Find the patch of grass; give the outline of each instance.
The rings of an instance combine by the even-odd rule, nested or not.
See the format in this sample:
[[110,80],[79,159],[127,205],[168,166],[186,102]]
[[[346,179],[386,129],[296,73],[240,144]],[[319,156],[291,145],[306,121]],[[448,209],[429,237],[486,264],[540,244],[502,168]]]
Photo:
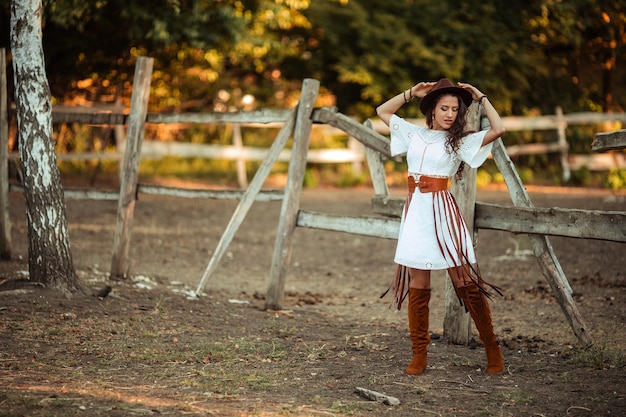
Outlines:
[[574,352],[571,358],[571,362],[601,370],[605,370],[613,368],[621,368],[626,367],[626,355],[622,351],[612,348],[606,338],[586,349],[580,348]]
[[302,342],[306,351],[306,357],[308,361],[313,362],[322,359],[326,357],[326,343],[319,346],[311,346],[307,345],[303,340]]
[[280,337],[287,338],[294,336],[297,332],[297,328],[293,326],[287,326],[283,324],[283,322],[275,318],[276,317],[272,317],[268,319],[268,325],[263,331],[267,333],[273,334]]
[[356,411],[354,404],[351,404],[339,401],[334,401],[330,408],[331,412],[344,414],[345,415],[354,415]]
[[474,361],[470,358],[466,356],[464,356],[454,355],[452,366],[456,366],[471,367],[475,367],[477,366]]
[[[529,404],[533,402],[532,398],[530,394],[522,390],[517,389],[513,389],[508,391],[499,391],[490,396],[488,400],[489,403],[497,404],[501,406],[505,404],[509,405],[522,404]],[[486,415],[492,415],[490,414],[483,414]],[[489,409],[485,409],[486,412]]]
[[197,380],[189,379],[185,381],[185,385],[201,388],[203,392],[209,392],[226,396],[232,396],[252,391],[257,392],[266,390],[279,383],[280,375],[260,369],[253,369],[245,363],[240,362],[229,364],[232,366],[226,367],[222,366],[213,368],[207,367],[204,372],[197,373]]

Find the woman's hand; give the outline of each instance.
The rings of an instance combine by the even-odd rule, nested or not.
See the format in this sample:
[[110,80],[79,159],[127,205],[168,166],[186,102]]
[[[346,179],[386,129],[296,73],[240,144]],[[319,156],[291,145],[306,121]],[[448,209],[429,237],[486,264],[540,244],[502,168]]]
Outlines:
[[458,86],[470,92],[474,101],[480,102],[483,106],[489,121],[490,127],[484,135],[482,145],[484,146],[492,142],[502,136],[505,131],[504,125],[497,111],[486,96],[478,89],[470,84],[458,82]]
[[410,90],[411,94],[413,97],[422,98],[429,92],[431,91],[433,87],[436,83],[434,82],[419,82],[419,83],[413,86]]
[[479,101],[484,95],[482,92],[475,87],[470,84],[466,83],[458,82],[458,86],[470,92],[474,101]]

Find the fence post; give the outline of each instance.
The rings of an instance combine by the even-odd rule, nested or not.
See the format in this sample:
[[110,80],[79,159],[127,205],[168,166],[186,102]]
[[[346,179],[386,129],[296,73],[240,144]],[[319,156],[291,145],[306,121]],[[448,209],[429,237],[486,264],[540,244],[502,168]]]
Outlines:
[[153,65],[153,58],[143,57],[138,57],[135,69],[127,133],[118,207],[116,227],[113,246],[113,254],[110,275],[110,279],[126,278],[130,267],[129,258],[129,250],[134,210],[136,199],[141,147],[144,135],[144,127],[147,113]]
[[[572,298],[572,290],[563,271],[547,236],[534,234],[528,234],[534,252],[540,267],[572,329],[581,344],[586,347],[591,346],[593,342],[581,315]],[[501,138],[495,141],[492,152],[493,158],[498,168],[503,175],[510,196],[515,206],[526,207],[534,207],[508,154]]]
[[[371,147],[364,146],[365,150],[366,159],[375,195],[380,195],[389,196],[389,189],[386,180],[386,175],[381,153],[370,148]],[[367,128],[372,129],[372,123],[370,119],[368,119],[362,124]]]
[[9,211],[9,185],[8,162],[8,103],[7,88],[6,65],[6,55],[5,48],[0,48],[0,259],[6,260],[10,260],[12,255],[11,226]]
[[571,172],[569,164],[568,155],[568,150],[569,146],[566,138],[566,134],[567,122],[564,117],[562,108],[558,105],[556,109],[557,123],[557,133],[561,163],[563,171],[562,175],[564,182],[568,182],[571,177]]
[[[460,304],[450,278],[446,271],[445,290],[444,333],[445,339],[450,343],[465,345],[469,343],[471,332],[471,323],[470,316]],[[456,200],[475,245],[474,234],[474,221],[476,194],[476,174],[477,170],[466,165],[461,180],[453,179],[451,191]],[[477,103],[473,103],[468,110],[467,117],[467,129],[477,131],[480,127],[480,118],[481,108]]]
[[290,260],[293,235],[296,226],[297,216],[300,204],[300,197],[306,168],[306,164],[312,126],[311,117],[319,89],[319,81],[312,79],[304,79],[301,97],[298,105],[291,158],[288,170],[288,178],[284,198],[282,203],[278,228],[266,294],[265,308],[277,310],[281,309],[284,301],[284,290],[288,265]]
[[[246,162],[245,157],[241,156],[236,159],[236,168],[239,187],[245,190],[248,186],[246,167]],[[238,123],[234,123],[232,126],[233,144],[238,151],[240,156],[243,152],[243,141],[241,129],[241,125]]]

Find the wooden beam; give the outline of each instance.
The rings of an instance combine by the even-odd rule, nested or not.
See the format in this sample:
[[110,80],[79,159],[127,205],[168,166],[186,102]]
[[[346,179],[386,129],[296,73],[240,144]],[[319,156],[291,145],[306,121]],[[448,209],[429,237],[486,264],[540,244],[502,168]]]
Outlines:
[[[445,340],[449,343],[468,345],[471,337],[471,318],[465,307],[461,305],[450,275],[446,270],[444,313],[443,331]],[[476,185],[477,168],[472,168],[466,163],[461,179],[453,177],[450,191],[456,200],[461,214],[466,224],[474,246],[476,242],[474,238],[475,231],[474,227],[475,217]],[[469,106],[466,116],[467,123],[465,129],[469,131],[480,131],[480,119],[482,106],[475,102]],[[453,223],[453,218],[447,220]]]
[[626,129],[610,132],[600,132],[595,134],[594,139],[591,146],[592,151],[605,152],[603,151],[626,149]]
[[77,123],[99,125],[123,125],[127,123],[129,116],[121,113],[102,112],[98,112],[94,108],[93,112],[78,111],[58,110],[53,109],[52,113],[53,123]]
[[129,118],[126,145],[117,214],[116,228],[114,236],[112,260],[111,264],[110,279],[127,278],[130,268],[129,253],[132,225],[134,217],[141,147],[144,136],[144,128],[148,105],[154,58],[138,57],[135,69],[133,87],[131,98],[131,113]]
[[[506,231],[514,233],[539,234],[545,235],[613,241],[626,243],[626,212],[616,211],[609,212],[590,210],[555,208],[535,208],[507,206],[476,202],[475,227],[479,228]],[[404,198],[375,195],[371,200],[373,213],[393,217],[400,217],[405,200]]]
[[307,153],[309,148],[312,125],[311,115],[319,92],[319,81],[312,79],[305,79],[303,84],[301,97],[297,109],[292,150],[292,156],[288,170],[288,176],[284,198],[282,202],[274,250],[267,285],[265,309],[280,310],[284,302],[284,296],[287,272],[291,255],[293,237],[296,225],[298,212],[300,204],[300,195],[302,190],[307,162]]
[[[195,189],[183,188],[144,184],[138,184],[138,191],[141,193],[156,195],[163,195],[184,198],[199,198],[223,200],[241,200],[246,198],[247,190],[235,189],[229,190]],[[258,190],[254,197],[256,201],[280,201],[283,197],[283,190]],[[292,125],[288,122],[286,125],[286,130],[292,131]],[[278,141],[283,137],[279,134],[276,140]]]
[[574,209],[549,208],[506,207],[494,204],[476,203],[476,226],[485,229],[501,230],[516,233],[536,234],[611,241],[620,242],[626,242],[626,212],[612,211],[608,212],[602,211]]
[[[575,334],[582,346],[587,347],[593,344],[591,336],[573,299],[571,287],[565,275],[549,240],[547,235],[528,234],[534,252],[541,270],[549,284],[555,297]],[[514,205],[520,207],[533,207],[531,200],[508,154],[501,138],[495,141],[492,150],[493,159],[503,176]]]
[[278,122],[284,123],[291,117],[292,109],[260,109],[253,111],[223,112],[199,113],[173,113],[167,114],[153,113],[149,113],[146,118],[146,123],[197,123],[201,124],[224,123],[246,123],[265,124]]
[[[161,186],[152,184],[145,184],[137,183],[138,194],[162,195],[183,198],[197,198],[221,200],[242,200],[245,196],[245,190],[234,189],[230,190],[197,189]],[[66,199],[83,200],[92,200],[115,201],[119,200],[119,191],[115,190],[105,190],[74,188],[64,187],[64,196]],[[283,199],[283,190],[260,190],[255,197],[255,201],[279,201]],[[17,184],[9,184],[9,192],[24,192],[24,187]]]
[[317,123],[324,123],[340,129],[345,132],[354,137],[366,146],[379,152],[389,159],[392,159],[389,139],[383,136],[372,129],[366,127],[349,117],[338,112],[336,108],[324,107],[314,109],[310,119]]
[[349,216],[335,215],[299,210],[296,225],[302,227],[349,233],[353,234],[391,239],[397,239],[400,225],[400,219],[379,217]]

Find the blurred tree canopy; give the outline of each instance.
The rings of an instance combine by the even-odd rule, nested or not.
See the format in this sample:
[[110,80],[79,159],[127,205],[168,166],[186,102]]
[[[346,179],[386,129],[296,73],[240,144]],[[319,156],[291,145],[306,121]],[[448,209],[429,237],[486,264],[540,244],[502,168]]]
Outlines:
[[[321,80],[324,104],[336,104],[344,113],[370,117],[378,103],[421,80],[435,80],[443,76],[473,83],[488,94],[504,114],[552,113],[557,105],[566,111],[624,111],[626,100],[626,3],[612,0],[450,0],[443,2],[416,0],[174,0],[43,0],[44,38],[47,72],[55,101],[106,100],[129,96],[134,63],[138,55],[155,57],[151,111],[223,110],[240,105],[243,94],[253,94],[256,106],[291,106],[297,98],[303,77]],[[8,49],[9,0],[0,0],[1,46]],[[405,111],[417,111],[415,105]]]

